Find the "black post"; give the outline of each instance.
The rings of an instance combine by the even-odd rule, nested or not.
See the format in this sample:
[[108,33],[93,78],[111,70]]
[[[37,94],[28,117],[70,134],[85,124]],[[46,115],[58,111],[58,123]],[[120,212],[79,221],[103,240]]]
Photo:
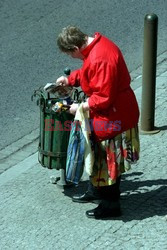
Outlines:
[[148,14],[145,16],[144,23],[144,40],[143,61],[143,67],[142,88],[142,95],[141,116],[141,132],[145,134],[158,132],[154,127],[155,105],[155,99],[156,77],[156,70],[157,48],[157,40],[158,22],[158,18],[156,14]]

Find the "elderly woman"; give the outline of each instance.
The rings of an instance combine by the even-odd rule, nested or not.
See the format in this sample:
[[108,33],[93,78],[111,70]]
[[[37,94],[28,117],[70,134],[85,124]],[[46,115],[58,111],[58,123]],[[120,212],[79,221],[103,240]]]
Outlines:
[[[92,218],[101,219],[111,217],[116,217],[121,215],[120,202],[120,177],[122,173],[130,169],[131,163],[135,163],[139,157],[139,146],[138,127],[139,111],[137,102],[133,91],[130,86],[130,76],[122,54],[119,48],[110,40],[99,33],[95,33],[92,37],[85,34],[77,27],[69,26],[62,30],[57,39],[57,43],[60,50],[73,58],[78,58],[82,60],[83,64],[81,68],[72,72],[69,77],[62,76],[57,79],[57,84],[79,87],[80,86],[87,97],[87,101],[83,105],[83,109],[90,112],[90,118],[92,122],[93,131],[93,135],[95,142],[95,151],[96,159],[90,179],[90,183],[86,193],[73,196],[73,201],[82,203],[85,202],[91,202],[95,200],[102,200],[96,208],[86,212],[87,217]],[[73,103],[70,108],[70,113],[75,114],[79,104]]]

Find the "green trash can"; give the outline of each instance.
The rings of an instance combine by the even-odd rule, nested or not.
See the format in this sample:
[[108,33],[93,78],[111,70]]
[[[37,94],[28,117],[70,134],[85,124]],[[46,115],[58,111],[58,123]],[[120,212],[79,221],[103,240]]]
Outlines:
[[[60,178],[58,177],[56,181],[59,187],[63,187],[67,185],[65,178],[66,161],[67,155],[67,150],[69,139],[71,126],[69,125],[74,121],[74,116],[65,111],[60,112],[55,112],[51,109],[56,102],[62,102],[63,98],[57,95],[53,96],[53,97],[41,87],[37,90],[34,91],[32,98],[38,96],[37,104],[40,108],[40,129],[38,151],[38,160],[41,165],[49,169],[53,169],[60,170]],[[86,97],[82,90],[74,89],[69,90],[71,97],[71,102],[75,102],[80,103],[85,101]],[[67,76],[70,75],[71,70],[67,67],[64,72]]]
[[65,171],[67,154],[67,150],[70,133],[71,124],[74,118],[75,117],[66,111],[59,112],[55,112],[51,109],[56,102],[61,102],[62,99],[55,97],[50,97],[50,94],[43,90],[43,86],[37,90],[34,91],[33,97],[38,96],[37,103],[40,108],[40,131],[39,135],[38,156],[38,160],[41,165],[46,168],[51,169],[62,170],[61,175],[61,179],[62,183],[61,186],[66,184],[64,176],[65,175]]
[[65,111],[59,112],[54,112],[51,107],[57,102],[62,100],[58,98],[50,98],[50,95],[41,90],[35,91],[34,95],[38,94],[39,98],[38,100],[38,104],[40,108],[40,130],[38,151],[39,151],[38,159],[40,163],[43,167],[47,167],[49,169],[65,169],[66,164],[67,150],[70,132],[70,125],[74,118],[74,116]]

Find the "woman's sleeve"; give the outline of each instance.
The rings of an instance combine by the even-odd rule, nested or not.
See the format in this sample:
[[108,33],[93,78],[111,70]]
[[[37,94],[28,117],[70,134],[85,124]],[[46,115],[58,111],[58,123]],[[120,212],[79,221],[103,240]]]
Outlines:
[[92,66],[90,79],[90,87],[93,93],[89,98],[88,101],[89,105],[92,110],[104,110],[111,106],[117,96],[118,88],[118,79],[117,66],[116,62],[113,62],[113,64],[106,62],[100,62],[96,63]]
[[68,82],[70,86],[72,86],[79,87],[80,85],[80,79],[81,69],[76,70],[72,71],[69,77],[68,78]]

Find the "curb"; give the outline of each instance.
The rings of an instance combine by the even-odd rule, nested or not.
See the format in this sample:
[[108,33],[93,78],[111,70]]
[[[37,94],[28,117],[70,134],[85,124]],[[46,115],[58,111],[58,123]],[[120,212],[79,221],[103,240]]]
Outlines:
[[32,155],[37,152],[38,148],[39,129],[35,129],[35,130],[30,133],[31,134],[26,135],[18,140],[9,145],[0,151],[0,174],[22,161],[28,157]]
[[37,153],[34,154],[28,157],[22,161],[15,165],[7,171],[6,171],[0,175],[0,186],[3,185],[12,179],[13,179],[17,176],[18,176],[22,173],[26,171],[34,166],[38,164],[37,159]]
[[[130,71],[131,79],[131,86],[133,90],[135,90],[140,87],[142,86],[142,65],[140,66],[136,69],[131,72]],[[156,77],[157,77],[163,73],[167,70],[165,67],[163,69],[162,64],[167,61],[167,51],[166,51],[164,52],[158,56],[157,57],[157,62]]]

